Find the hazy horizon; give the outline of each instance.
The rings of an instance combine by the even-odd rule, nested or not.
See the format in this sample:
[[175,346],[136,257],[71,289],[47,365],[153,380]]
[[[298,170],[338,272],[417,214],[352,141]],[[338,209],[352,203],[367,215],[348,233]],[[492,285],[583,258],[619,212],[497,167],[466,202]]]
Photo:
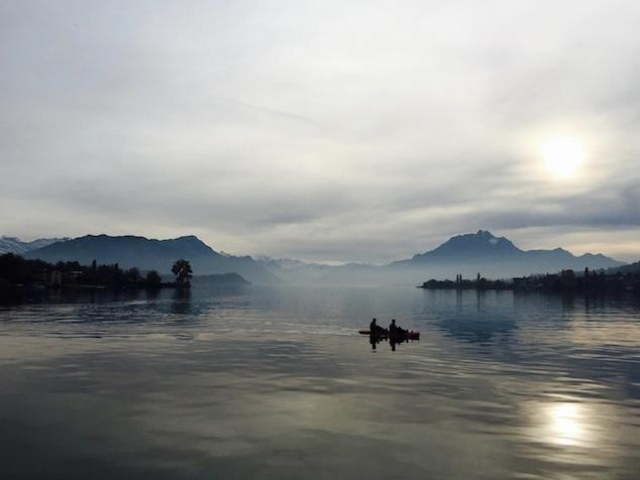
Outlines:
[[[218,253],[238,256],[249,255],[255,259],[289,260],[333,266],[347,265],[353,263],[375,266],[383,266],[393,262],[409,259],[418,254],[422,254],[434,250],[455,236],[464,235],[472,235],[480,232],[461,232],[461,233],[445,239],[440,242],[421,251],[411,253],[406,257],[393,259],[389,262],[357,261],[348,260],[346,261],[324,260],[309,260],[304,258],[288,256],[287,255],[276,257],[264,254],[259,252],[253,254],[245,252],[231,252],[219,249],[200,238],[198,238]],[[575,256],[579,257],[585,253],[598,254],[604,253],[594,251],[579,253],[569,250],[560,245],[547,248],[537,247],[523,248],[511,239],[507,238],[510,241],[518,248],[525,251],[530,250],[537,250],[541,249],[548,250],[559,248],[567,250]],[[129,236],[146,238],[150,240],[169,240],[190,235],[187,234],[172,238],[164,238],[148,236],[136,234],[127,234],[123,236]],[[47,238],[45,237],[39,237],[27,240],[9,235],[1,235],[0,238],[16,238],[23,242],[28,242]],[[68,239],[81,238],[85,236],[92,236],[109,235],[107,234],[90,233],[77,237],[68,237]],[[611,257],[605,254],[607,256],[616,260],[629,263],[633,263],[640,260],[631,260],[627,261],[623,259]],[[506,238],[501,235],[497,235],[493,232],[489,232],[497,238]]]
[[509,239],[522,249],[563,247],[575,254],[600,253],[626,262],[640,261],[640,134],[640,97],[636,83],[640,69],[640,3],[628,1],[511,2],[358,1],[200,2],[185,4],[163,1],[89,3],[65,0],[53,3],[35,0],[0,4],[1,25],[0,130],[0,233],[25,240],[101,233],[166,238],[195,234],[217,251],[325,262],[387,263],[435,248],[452,236],[484,229]]

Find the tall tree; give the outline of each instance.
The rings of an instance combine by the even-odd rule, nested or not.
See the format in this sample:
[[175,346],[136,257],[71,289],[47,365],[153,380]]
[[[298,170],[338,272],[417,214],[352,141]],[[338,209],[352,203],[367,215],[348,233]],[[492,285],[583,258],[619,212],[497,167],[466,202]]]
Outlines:
[[177,283],[187,286],[190,286],[190,280],[192,277],[192,269],[189,261],[182,259],[178,259],[174,264],[172,268],[172,274],[176,275],[176,279]]

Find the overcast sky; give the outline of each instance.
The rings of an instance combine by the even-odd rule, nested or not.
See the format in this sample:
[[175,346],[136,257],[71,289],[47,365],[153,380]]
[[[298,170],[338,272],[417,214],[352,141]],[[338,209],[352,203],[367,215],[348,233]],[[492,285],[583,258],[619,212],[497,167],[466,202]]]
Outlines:
[[[0,2],[0,233],[30,239],[43,236],[78,236],[90,233],[135,234],[159,238],[196,234],[215,249],[238,254],[265,254],[310,260],[386,262],[429,250],[455,234],[486,228],[524,248],[566,247],[575,253],[602,252],[623,260],[640,260],[640,4],[637,0],[433,1],[424,0],[286,1],[23,1]],[[547,171],[540,150],[546,139],[560,136],[580,142],[585,159],[566,179]]]

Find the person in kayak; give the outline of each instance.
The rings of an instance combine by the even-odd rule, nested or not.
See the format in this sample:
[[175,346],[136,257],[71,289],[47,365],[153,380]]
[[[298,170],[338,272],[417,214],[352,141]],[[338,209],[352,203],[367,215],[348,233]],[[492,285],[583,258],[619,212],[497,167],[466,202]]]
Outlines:
[[392,319],[391,323],[388,330],[389,331],[389,335],[400,335],[405,334],[408,332],[407,331],[396,325],[396,320]]
[[389,332],[390,335],[394,335],[398,333],[398,331],[397,333],[398,328],[396,324],[396,320],[394,319],[392,319],[391,323],[388,328]]
[[370,324],[370,334],[374,335],[384,333],[384,328],[377,325],[377,319],[375,318],[374,317]]

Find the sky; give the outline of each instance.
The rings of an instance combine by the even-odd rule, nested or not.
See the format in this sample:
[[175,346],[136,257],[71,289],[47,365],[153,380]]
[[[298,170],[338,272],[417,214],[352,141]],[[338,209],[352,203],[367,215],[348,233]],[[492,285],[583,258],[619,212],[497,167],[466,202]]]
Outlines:
[[315,261],[385,263],[432,249],[453,235],[487,229],[525,248],[566,248],[575,253],[601,252],[626,261],[640,261],[640,29],[640,2],[623,0],[449,1],[410,0],[292,1],[40,1],[0,2],[0,233],[26,239],[105,233],[165,238],[194,234],[216,249],[236,254],[261,254]]

